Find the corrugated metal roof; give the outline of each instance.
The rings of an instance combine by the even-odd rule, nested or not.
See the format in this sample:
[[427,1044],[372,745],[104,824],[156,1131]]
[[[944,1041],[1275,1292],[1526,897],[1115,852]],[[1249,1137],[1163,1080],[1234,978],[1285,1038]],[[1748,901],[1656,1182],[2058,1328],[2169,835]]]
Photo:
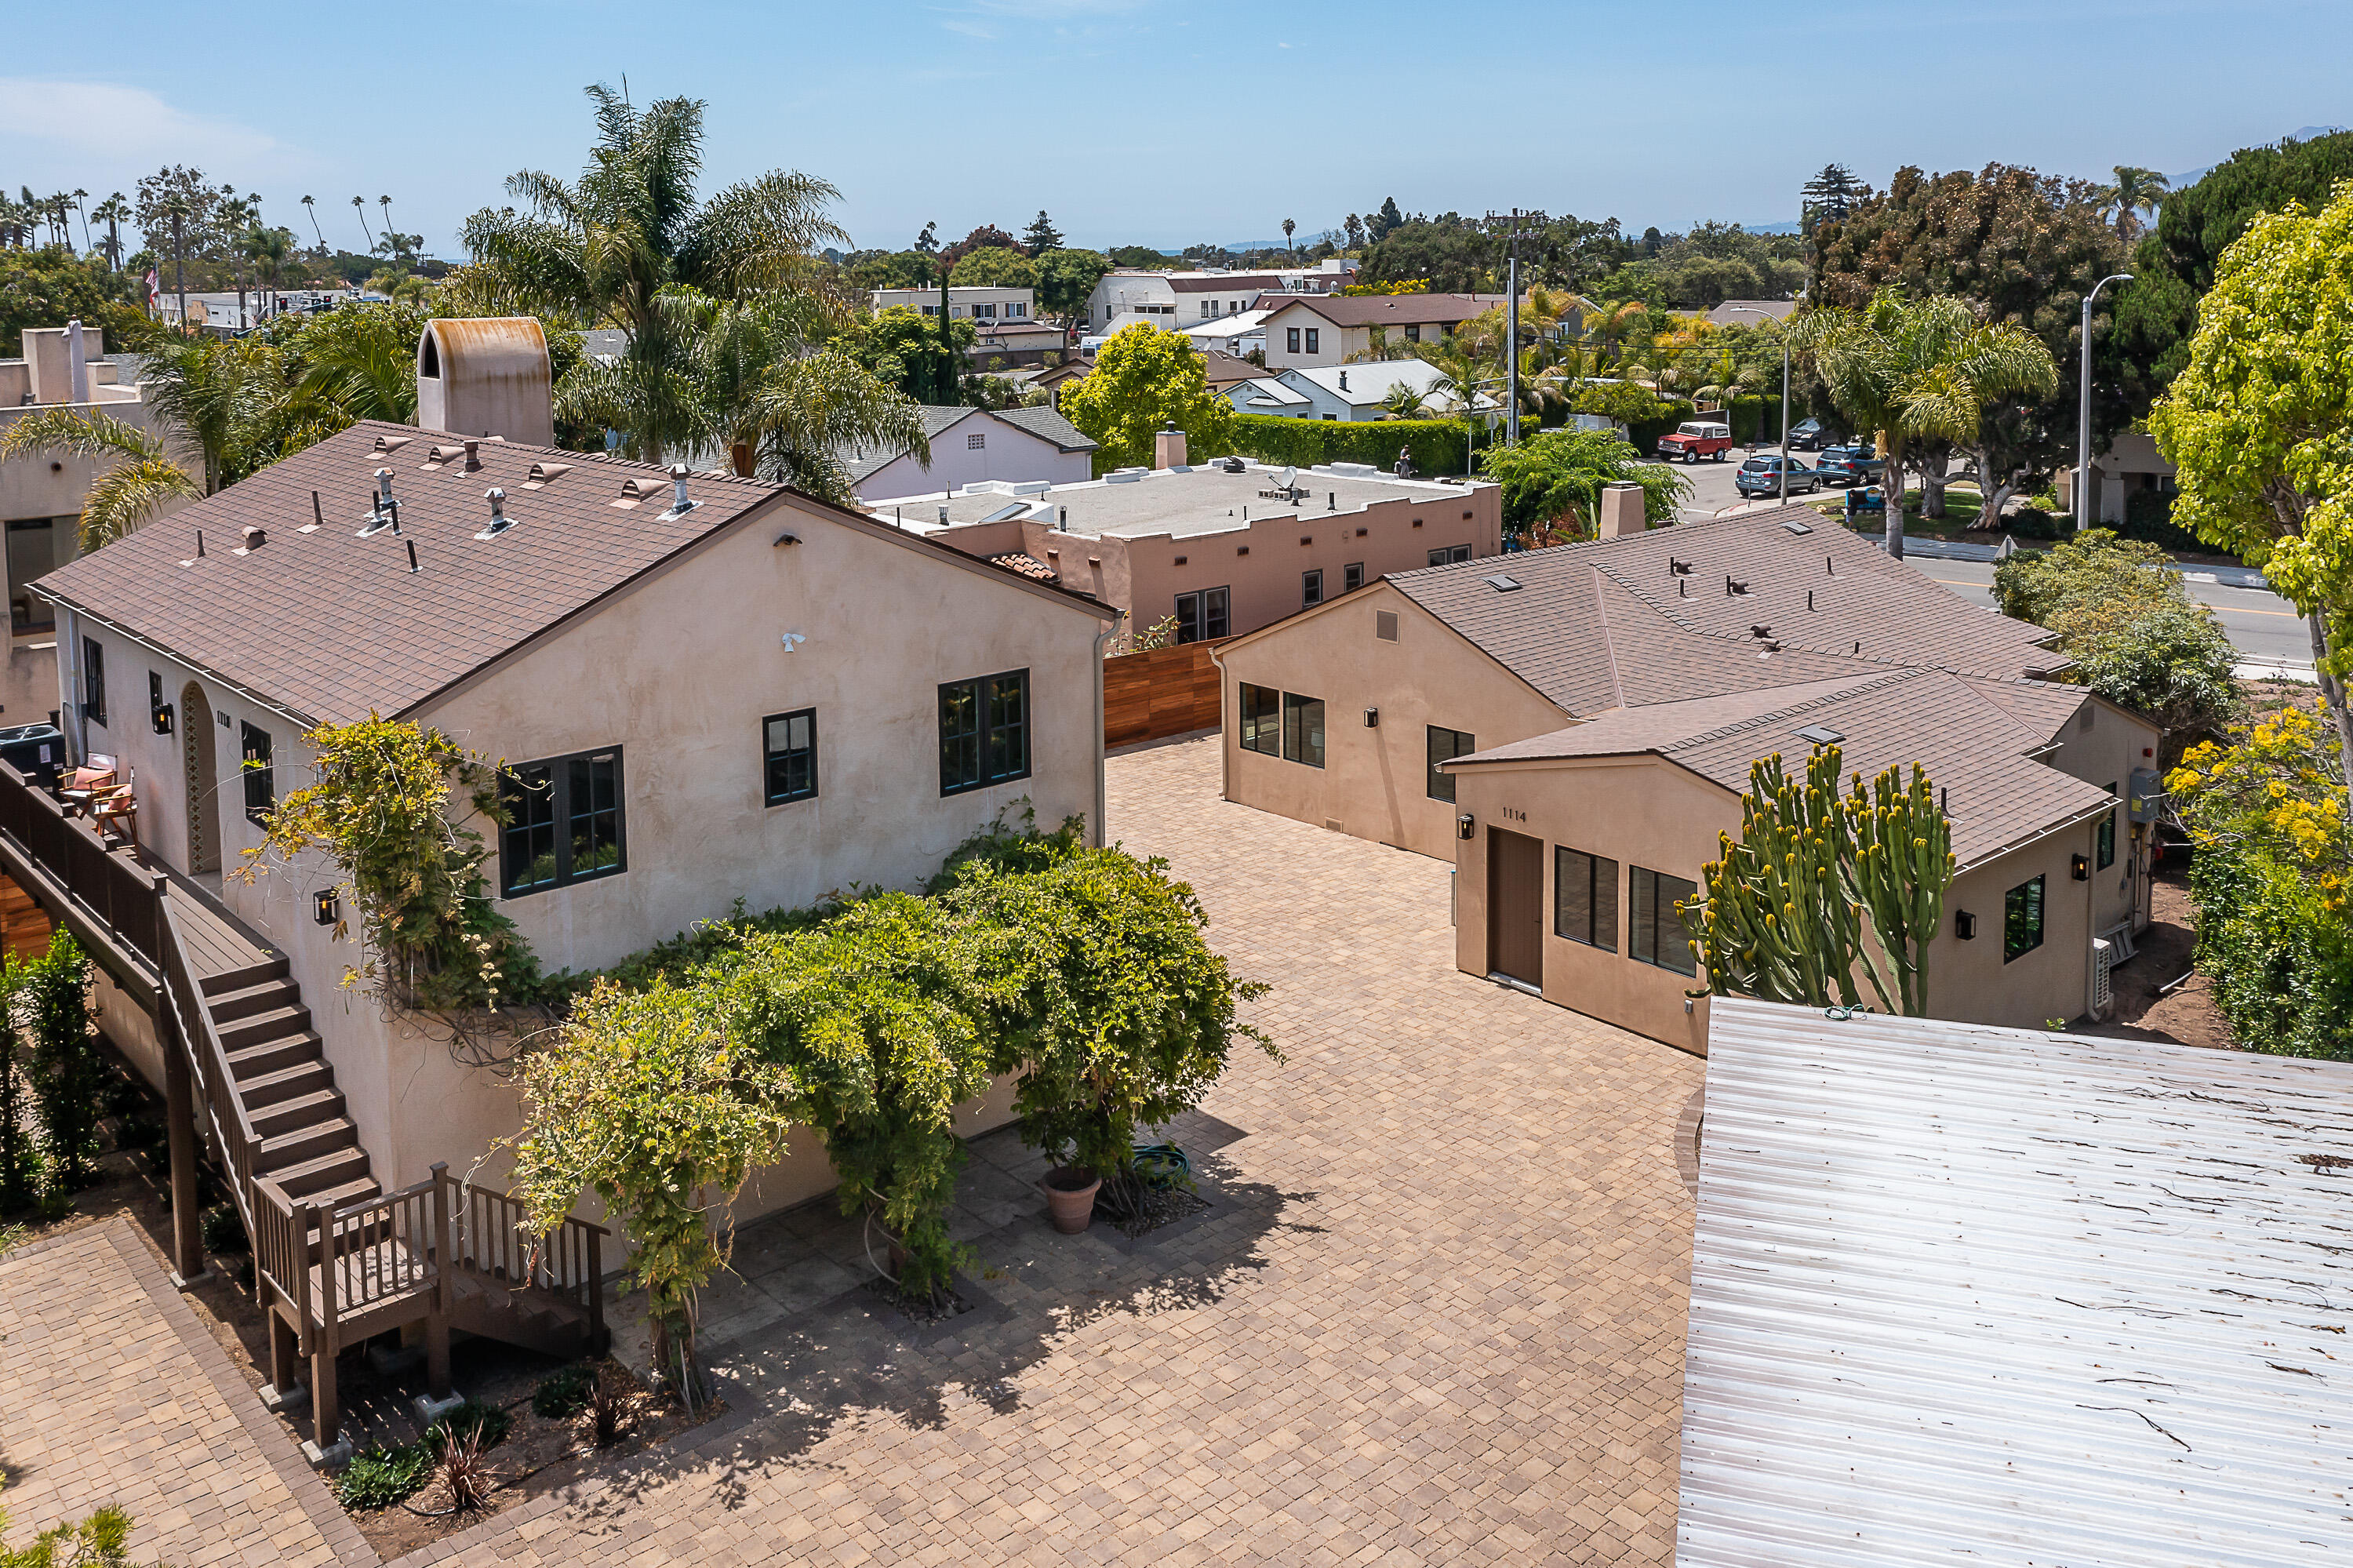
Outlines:
[[2312,1564],[2353,1554],[2353,1065],[1872,1015],[1834,1022],[1815,1011],[1718,998],[1713,1010],[1685,1383],[1677,1562],[1682,1568],[1989,1563],[2067,1568]]

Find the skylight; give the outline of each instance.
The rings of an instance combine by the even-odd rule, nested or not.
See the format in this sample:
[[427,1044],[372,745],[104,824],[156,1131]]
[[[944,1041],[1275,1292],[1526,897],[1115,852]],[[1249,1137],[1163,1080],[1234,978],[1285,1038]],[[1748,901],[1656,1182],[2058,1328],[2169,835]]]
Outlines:
[[1522,585],[1515,579],[1507,576],[1497,575],[1487,577],[1483,580],[1500,593],[1518,590]]
[[1798,736],[1817,745],[1829,745],[1841,743],[1845,738],[1842,733],[1821,725],[1812,725],[1799,729],[1795,732]]

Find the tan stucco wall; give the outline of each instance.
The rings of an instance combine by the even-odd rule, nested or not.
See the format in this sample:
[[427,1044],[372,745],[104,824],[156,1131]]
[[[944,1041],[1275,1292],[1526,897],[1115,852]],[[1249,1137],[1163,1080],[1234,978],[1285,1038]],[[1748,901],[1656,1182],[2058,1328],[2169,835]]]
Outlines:
[[[1456,806],[1427,796],[1427,726],[1470,732],[1482,749],[1548,732],[1567,723],[1567,715],[1386,583],[1377,585],[1221,652],[1226,798],[1244,804],[1440,858],[1454,858]],[[1240,748],[1238,687],[1243,682],[1322,698],[1326,705],[1326,762],[1322,769]],[[1377,637],[1377,616],[1386,609],[1398,614],[1399,641],[1388,643]],[[1379,709],[1377,727],[1364,726],[1366,707]]]
[[[1683,991],[1704,982],[1630,959],[1626,937],[1630,869],[1639,865],[1695,882],[1718,851],[1718,834],[1739,832],[1739,797],[1661,758],[1635,758],[1484,765],[1461,771],[1458,794],[1478,825],[1475,838],[1457,842],[1456,914],[1459,968],[1480,976],[1490,972],[1486,903],[1489,831],[1498,827],[1543,841],[1545,887],[1544,995],[1551,1001],[1699,1054],[1705,1053],[1707,1002],[1703,997],[1685,1013]],[[1957,877],[1947,894],[1945,921],[1927,952],[1930,1007],[1935,1016],[2010,1027],[2040,1028],[2050,1019],[2075,1020],[2088,1010],[2093,903],[2101,884],[2073,881],[2071,858],[2092,853],[2094,824],[2086,821],[2052,834]],[[1553,935],[1555,847],[1563,846],[1618,860],[1619,950],[1612,954]],[[2045,877],[2044,939],[2041,947],[2005,964],[2002,958],[2003,895],[2038,874]],[[1978,917],[1974,939],[1958,939],[1953,915],[1965,909]]]
[[[2110,704],[2092,698],[2059,735],[2060,746],[2042,760],[2047,765],[2101,789],[2116,788],[2121,798],[2135,768],[2155,768],[2159,734],[2153,725]],[[2147,831],[2129,822],[2120,799],[2116,810],[2116,863],[2094,874],[2094,934],[2108,930],[2128,920],[2136,930],[2148,925],[2153,885],[2147,856]]]

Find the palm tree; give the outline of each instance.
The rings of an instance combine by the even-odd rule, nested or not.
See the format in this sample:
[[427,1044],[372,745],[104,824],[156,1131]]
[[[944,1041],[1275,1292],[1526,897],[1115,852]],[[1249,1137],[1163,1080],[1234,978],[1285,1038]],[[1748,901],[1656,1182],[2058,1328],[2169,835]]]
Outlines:
[[[590,163],[575,184],[534,170],[517,173],[507,183],[525,208],[484,208],[468,221],[464,236],[489,288],[525,307],[618,326],[628,334],[628,347],[612,366],[583,361],[558,388],[559,407],[603,410],[649,461],[719,438],[698,382],[696,338],[709,324],[694,301],[667,302],[666,293],[686,288],[710,299],[782,311],[788,296],[807,296],[821,309],[836,309],[818,248],[849,243],[826,210],[839,193],[822,179],[775,170],[700,199],[695,189],[702,161],[703,104],[685,98],[659,101],[640,111],[602,84],[587,90],[599,127]],[[862,408],[855,417],[829,403],[787,417],[772,407],[765,450],[773,466],[807,433],[839,422],[853,426],[881,421],[899,394],[868,375],[850,378],[830,365],[798,372],[778,363],[776,385],[825,399],[849,397]]]
[[88,215],[84,208],[84,204],[89,195],[86,189],[78,188],[70,194],[75,211],[81,218],[84,236],[84,251],[93,249],[90,240]]
[[301,197],[301,203],[310,216],[314,227],[314,235],[317,239],[320,254],[322,260],[327,254],[327,249],[323,240],[323,235],[318,225],[313,196],[306,195]]
[[91,552],[135,530],[169,500],[203,498],[203,482],[168,457],[163,441],[147,431],[100,411],[48,408],[30,412],[0,433],[0,462],[24,454],[61,455],[113,463],[92,482],[84,500],[79,529],[81,551]]
[[241,253],[255,264],[258,283],[267,291],[273,291],[286,261],[291,253],[294,238],[290,230],[280,228],[270,228],[256,223],[246,229],[237,241]]
[[364,233],[366,237],[368,252],[373,253],[375,243],[374,233],[369,228],[364,210],[364,198],[355,195],[352,199],[352,204],[363,221]]
[[48,211],[56,243],[59,244],[70,254],[73,249],[71,243],[71,217],[75,204],[75,197],[71,193],[58,192],[53,194],[45,204]]
[[2147,211],[2153,218],[2166,196],[2171,194],[2168,176],[2148,169],[2121,165],[2114,167],[2116,184],[2105,189],[2106,209],[2112,211],[2118,238],[2129,248],[2143,227],[2137,215]]
[[1293,238],[1296,227],[1294,219],[1287,217],[1282,220],[1282,226],[1285,238],[1285,247],[1287,251],[1293,249]]
[[1401,381],[1392,386],[1378,405],[1390,416],[1403,419],[1415,419],[1429,418],[1431,412],[1426,393],[1406,382]]
[[[390,242],[397,238],[391,226],[389,216],[389,195],[379,195],[378,200],[380,207],[385,242]],[[396,245],[394,251],[396,255]]]
[[107,257],[111,270],[120,271],[123,249],[120,236],[120,225],[132,217],[132,210],[123,194],[117,191],[91,210],[91,216],[107,225],[109,238],[100,249]]
[[1833,308],[1810,311],[1794,323],[1793,341],[1811,353],[1834,404],[1857,431],[1877,430],[1885,449],[1886,541],[1889,556],[1902,558],[1904,473],[1907,451],[1914,440],[1976,441],[1987,403],[2013,395],[2046,396],[2056,387],[2056,369],[2047,347],[2035,335],[2010,323],[1979,323],[1962,302],[1946,295],[1913,302],[1899,286],[1883,286],[1862,311]]
[[200,335],[166,337],[142,355],[142,387],[143,405],[200,457],[203,494],[210,495],[274,457],[277,443],[268,437],[283,383],[278,352],[259,337],[227,340]]

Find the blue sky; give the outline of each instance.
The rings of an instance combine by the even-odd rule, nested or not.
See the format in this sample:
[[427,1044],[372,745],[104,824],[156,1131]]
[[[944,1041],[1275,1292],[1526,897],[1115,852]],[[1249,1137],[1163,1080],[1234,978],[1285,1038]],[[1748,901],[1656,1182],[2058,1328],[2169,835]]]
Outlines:
[[412,0],[399,7],[111,3],[99,30],[85,5],[0,0],[0,186],[110,192],[164,162],[187,162],[263,195],[268,217],[311,236],[299,197],[313,194],[330,242],[362,248],[350,196],[391,196],[395,222],[454,258],[459,224],[520,167],[576,174],[592,128],[581,87],[626,76],[634,100],[684,93],[709,101],[708,170],[713,184],[783,165],[823,175],[843,191],[837,216],[859,245],[905,246],[927,219],[950,238],[986,220],[1017,230],[1042,206],[1075,244],[1231,242],[1274,235],[1286,216],[1310,233],[1393,195],[1406,210],[1526,206],[1672,228],[1706,217],[1760,223],[1794,217],[1799,181],[1833,159],[1877,184],[1906,162],[1941,169],[2001,161],[2091,177],[2126,162],[2178,173],[2310,124],[2353,123],[2342,63],[2353,47],[2353,5],[2293,0],[1727,5],[1710,0],[1270,5],[1213,0],[864,0],[824,5],[541,0]]

